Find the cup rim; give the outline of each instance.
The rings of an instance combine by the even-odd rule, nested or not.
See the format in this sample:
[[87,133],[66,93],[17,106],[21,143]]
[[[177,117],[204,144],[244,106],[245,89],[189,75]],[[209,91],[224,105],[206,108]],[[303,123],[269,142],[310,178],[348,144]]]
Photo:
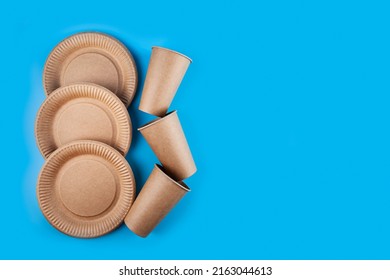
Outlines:
[[182,181],[176,181],[170,177],[170,176],[165,173],[163,166],[159,164],[155,164],[155,167],[163,174],[172,182],[179,187],[187,192],[189,192],[192,190]]
[[145,124],[136,130],[140,131],[152,126],[166,119],[171,116],[176,115],[177,115],[177,110],[175,110],[168,113],[164,116],[162,117],[158,117],[155,119]]
[[163,47],[157,46],[153,46],[152,49],[155,48],[156,48],[168,51],[174,53],[183,57],[189,60],[190,63],[192,63],[192,59],[185,55],[179,52]]

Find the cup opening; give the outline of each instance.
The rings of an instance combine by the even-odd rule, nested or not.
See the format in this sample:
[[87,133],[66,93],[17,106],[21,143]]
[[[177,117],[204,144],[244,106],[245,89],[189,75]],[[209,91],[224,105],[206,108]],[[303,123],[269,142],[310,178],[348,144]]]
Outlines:
[[140,131],[149,127],[165,119],[171,115],[177,114],[177,110],[175,110],[173,111],[168,113],[164,116],[162,117],[158,117],[155,119],[149,122],[137,129],[139,131]]
[[155,48],[161,49],[167,51],[174,53],[183,57],[189,60],[190,63],[192,63],[192,59],[185,55],[179,52],[166,48],[157,46],[153,46],[152,49]]
[[159,164],[155,164],[155,165],[169,180],[173,182],[179,187],[183,189],[188,192],[191,191],[189,187],[182,181],[177,181],[173,180],[170,176],[168,176],[164,169],[164,167]]

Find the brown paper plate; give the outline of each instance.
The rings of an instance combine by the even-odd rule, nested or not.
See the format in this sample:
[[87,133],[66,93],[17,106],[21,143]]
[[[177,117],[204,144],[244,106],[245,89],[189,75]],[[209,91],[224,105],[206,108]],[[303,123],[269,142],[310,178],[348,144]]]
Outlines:
[[56,228],[64,233],[75,237],[90,238],[100,236],[111,231],[122,223],[134,200],[136,186],[131,167],[118,151],[107,145],[93,141],[76,141],[62,147],[57,150],[48,158],[39,175],[37,186],[37,195],[40,207],[47,220]]
[[38,146],[43,156],[46,158],[55,150],[65,144],[78,140],[93,140],[105,143],[115,148],[124,155],[128,152],[132,137],[132,128],[130,118],[126,108],[116,95],[103,87],[91,84],[75,84],[62,87],[53,92],[43,103],[37,115],[35,131]]
[[137,71],[135,63],[132,56],[128,50],[121,42],[110,36],[100,33],[89,32],[76,34],[65,39],[56,46],[52,51],[46,61],[43,74],[43,85],[47,95],[51,94],[57,88],[74,83],[87,82],[94,83],[106,87],[117,95],[127,107],[131,102],[135,93],[137,85]]

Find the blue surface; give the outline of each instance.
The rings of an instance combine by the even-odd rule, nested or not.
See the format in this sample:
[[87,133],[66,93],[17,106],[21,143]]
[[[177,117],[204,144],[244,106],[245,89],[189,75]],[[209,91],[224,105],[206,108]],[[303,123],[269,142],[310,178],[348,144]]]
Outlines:
[[[243,1],[198,1],[191,3],[179,1],[110,1],[102,2],[66,1],[41,4],[35,1],[2,4],[0,11],[2,108],[0,112],[2,133],[0,214],[1,218],[0,259],[390,259],[390,129],[390,74],[389,5],[384,1],[266,1],[255,4]],[[137,95],[129,110],[135,127],[140,126],[153,118],[137,110],[152,45],[159,45],[177,50],[191,57],[193,61],[171,107],[177,109],[198,167],[198,173],[186,181],[192,190],[146,240],[139,238],[123,226],[105,237],[89,240],[72,238],[62,234],[49,225],[39,210],[35,194],[36,179],[43,162],[35,143],[33,128],[35,115],[44,97],[41,78],[44,62],[51,49],[62,39],[74,33],[87,30],[102,31],[117,37],[127,45],[136,59],[140,80]],[[141,135],[137,131],[128,157],[140,189],[157,160]]]

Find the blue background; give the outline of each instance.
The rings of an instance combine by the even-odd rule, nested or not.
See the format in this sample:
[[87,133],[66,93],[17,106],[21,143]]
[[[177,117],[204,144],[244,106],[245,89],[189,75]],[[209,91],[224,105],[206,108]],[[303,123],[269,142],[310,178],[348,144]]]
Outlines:
[[[35,1],[0,4],[1,55],[1,136],[0,259],[390,259],[390,135],[389,131],[390,75],[389,5],[384,1],[250,1],[197,1],[167,1],[57,1],[45,3]],[[146,240],[137,237],[124,226],[104,237],[88,240],[72,238],[60,233],[49,225],[39,210],[35,194],[36,179],[43,162],[36,146],[33,131],[35,115],[44,98],[41,78],[44,62],[51,49],[62,39],[77,32],[90,30],[106,32],[123,41],[134,55],[138,68],[140,81],[136,97],[129,110],[135,128],[151,120],[151,116],[137,110],[152,46],[157,45],[174,49],[191,57],[193,61],[171,107],[177,109],[198,167],[198,172],[186,181],[192,190]],[[139,188],[143,185],[157,160],[141,135],[136,131],[128,158],[133,168]]]

